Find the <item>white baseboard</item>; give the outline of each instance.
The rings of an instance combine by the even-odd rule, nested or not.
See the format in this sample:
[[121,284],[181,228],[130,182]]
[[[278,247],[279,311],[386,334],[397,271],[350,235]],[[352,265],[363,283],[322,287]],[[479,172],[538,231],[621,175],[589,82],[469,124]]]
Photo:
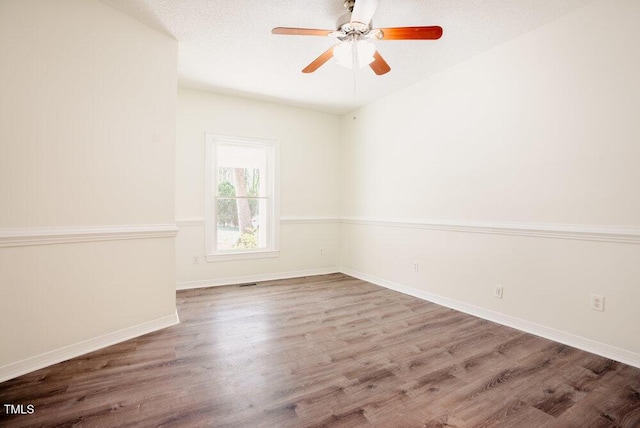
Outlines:
[[441,296],[425,291],[402,285],[395,282],[379,278],[346,268],[339,268],[340,272],[371,283],[456,310],[507,326],[576,348],[635,367],[640,368],[640,354],[619,348],[539,324],[493,311]]
[[336,267],[331,267],[327,268],[323,268],[284,272],[243,276],[230,277],[215,279],[180,282],[176,284],[176,290],[182,290],[219,286],[240,284],[264,281],[276,280],[300,277],[338,273],[339,269]]
[[45,367],[109,346],[137,337],[174,325],[179,324],[179,320],[177,312],[169,315],[150,321],[80,342],[38,355],[13,363],[0,367],[0,382],[2,382]]

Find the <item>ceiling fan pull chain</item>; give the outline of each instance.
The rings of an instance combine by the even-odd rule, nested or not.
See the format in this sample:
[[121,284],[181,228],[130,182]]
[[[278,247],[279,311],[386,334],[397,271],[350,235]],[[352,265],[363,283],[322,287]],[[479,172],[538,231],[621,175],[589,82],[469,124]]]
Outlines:
[[353,82],[353,107],[355,111],[357,103],[357,70],[359,69],[358,65],[358,57],[357,46],[355,38],[352,38],[351,44],[352,50],[352,60]]
[[357,89],[356,82],[357,78],[356,80],[357,69],[356,65],[357,59],[355,54],[355,50],[354,48],[353,63],[352,71],[353,73],[353,107],[355,111],[356,105],[357,98],[356,100],[356,87]]
[[359,64],[357,40],[354,35],[351,40],[351,44],[352,62],[352,67],[354,70],[358,68],[359,68]]
[[357,104],[356,101],[356,70],[354,67],[353,72],[353,107],[355,111],[355,109]]

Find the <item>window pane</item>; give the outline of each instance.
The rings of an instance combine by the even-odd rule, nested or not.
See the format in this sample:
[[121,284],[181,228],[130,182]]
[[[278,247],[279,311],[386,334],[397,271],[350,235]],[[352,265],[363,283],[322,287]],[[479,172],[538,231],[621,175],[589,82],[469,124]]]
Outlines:
[[217,194],[221,196],[267,196],[266,170],[267,166],[267,149],[262,147],[253,147],[219,144],[217,150],[217,181],[218,185]]
[[267,232],[268,222],[267,216],[268,212],[267,206],[268,202],[265,198],[218,198],[217,203],[217,250],[221,251],[228,250],[259,249],[267,248],[268,244],[268,236]]
[[218,167],[217,180],[218,186],[216,195],[225,197],[232,196],[248,197],[264,196],[268,196],[263,182],[264,170],[253,168],[240,168]]

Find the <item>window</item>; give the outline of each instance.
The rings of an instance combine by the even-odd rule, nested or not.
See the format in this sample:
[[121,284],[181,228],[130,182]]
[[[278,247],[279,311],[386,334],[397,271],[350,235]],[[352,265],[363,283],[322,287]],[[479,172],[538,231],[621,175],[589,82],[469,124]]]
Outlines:
[[207,134],[206,143],[206,173],[207,177],[206,196],[206,216],[205,229],[207,240],[207,261],[267,257],[274,257],[278,255],[278,218],[277,179],[278,145],[275,141],[251,139],[221,135]]

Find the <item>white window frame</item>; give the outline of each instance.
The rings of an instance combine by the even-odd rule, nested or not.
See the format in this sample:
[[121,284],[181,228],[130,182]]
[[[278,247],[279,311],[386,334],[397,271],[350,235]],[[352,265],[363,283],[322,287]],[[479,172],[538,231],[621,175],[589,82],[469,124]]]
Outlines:
[[[208,262],[278,257],[279,251],[279,142],[275,140],[245,137],[212,133],[206,133],[205,138],[205,234],[206,258]],[[257,147],[267,149],[267,183],[269,187],[268,192],[271,198],[268,214],[267,248],[218,251],[216,247],[217,241],[217,221],[216,198],[218,186],[217,179],[217,166],[216,152],[217,145],[222,143],[248,147]]]

